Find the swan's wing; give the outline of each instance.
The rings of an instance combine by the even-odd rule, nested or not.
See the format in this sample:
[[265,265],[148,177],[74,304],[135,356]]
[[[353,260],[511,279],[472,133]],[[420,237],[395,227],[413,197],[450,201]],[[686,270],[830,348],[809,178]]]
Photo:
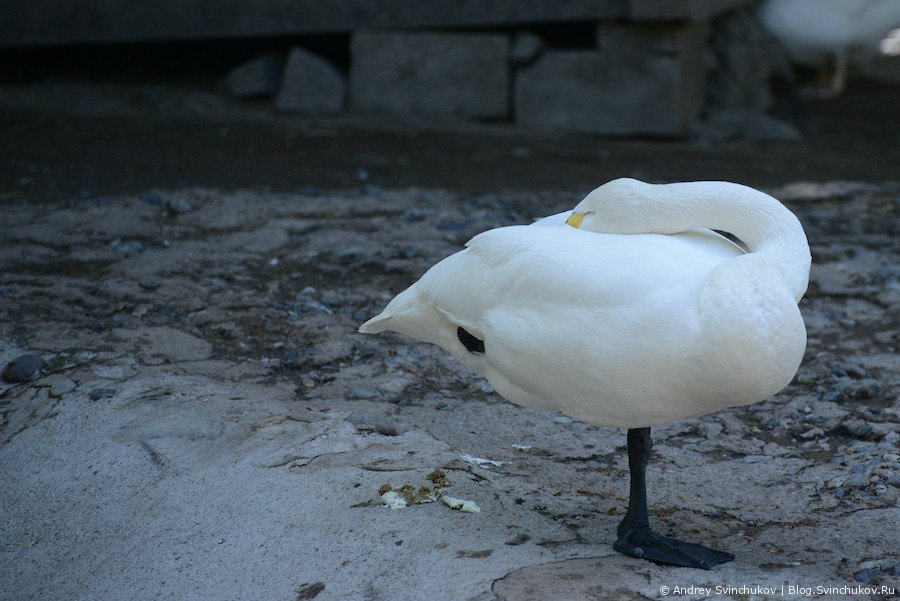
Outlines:
[[437,327],[463,327],[478,337],[483,336],[485,315],[492,310],[566,312],[601,312],[607,308],[629,306],[633,313],[661,314],[648,308],[647,303],[670,304],[674,311],[683,310],[681,304],[696,294],[704,278],[716,264],[741,252],[736,246],[714,233],[700,230],[672,236],[651,234],[629,235],[608,235],[562,227],[511,226],[487,231],[471,239],[466,249],[446,258],[427,271],[418,282],[392,300],[381,314],[362,325],[361,331],[370,333],[390,329],[430,342],[437,342],[428,330]]
[[[604,234],[565,227],[512,226],[487,231],[473,238],[467,245],[468,256],[458,270],[477,283],[472,301],[488,305],[539,307],[543,305],[566,306],[576,309],[594,310],[636,302],[667,290],[675,290],[694,295],[708,274],[718,263],[742,253],[735,245],[713,232],[698,230],[676,235],[641,234],[629,235]],[[431,298],[435,301],[444,294],[433,293]],[[433,278],[436,285],[442,277],[435,273]]]

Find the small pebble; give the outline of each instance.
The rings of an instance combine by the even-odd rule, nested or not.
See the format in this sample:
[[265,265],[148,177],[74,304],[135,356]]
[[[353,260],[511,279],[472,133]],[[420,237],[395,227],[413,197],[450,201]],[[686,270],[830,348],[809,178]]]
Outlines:
[[400,432],[399,426],[394,420],[388,419],[383,419],[375,422],[375,431],[380,434],[387,436],[397,436]]
[[862,438],[869,434],[872,430],[872,426],[868,424],[862,424],[856,428],[853,432],[854,435],[859,438]]
[[845,373],[844,374],[856,379],[861,379],[865,378],[869,375],[867,371],[858,365],[848,363],[841,366],[841,370]]
[[707,439],[713,439],[719,436],[723,429],[722,424],[714,421],[702,422],[697,425],[697,431]]
[[825,402],[833,402],[837,401],[840,397],[840,392],[833,390],[826,393],[822,396],[821,400]]
[[864,475],[858,475],[848,480],[846,484],[851,488],[855,488],[859,489],[866,488],[870,482],[868,478]]
[[144,249],[143,244],[139,241],[133,240],[135,241],[126,241],[120,242],[114,245],[113,250],[118,253],[122,254],[126,256],[130,256],[141,253]]
[[296,297],[296,303],[291,308],[298,313],[304,313],[313,312],[326,314],[330,315],[334,312],[324,304],[302,293]]
[[144,289],[152,291],[160,287],[161,283],[157,280],[144,280],[139,282],[139,286]]
[[75,382],[66,378],[57,381],[52,384],[49,391],[49,395],[54,398],[60,398],[65,394],[74,390],[77,386]]
[[2,374],[2,379],[7,382],[12,383],[17,383],[26,381],[36,376],[45,365],[45,361],[40,356],[32,354],[26,354],[18,357],[9,362],[4,368]]
[[179,214],[187,213],[192,211],[193,209],[192,205],[186,201],[182,199],[176,198],[171,198],[167,200],[166,206],[172,213]]
[[824,429],[817,427],[815,427],[799,435],[801,438],[808,439],[824,435]]
[[412,382],[412,381],[404,377],[398,377],[380,385],[379,389],[385,393],[393,395],[402,393]]
[[383,396],[381,392],[377,388],[370,386],[358,386],[350,389],[349,393],[351,397],[364,400],[378,398]]

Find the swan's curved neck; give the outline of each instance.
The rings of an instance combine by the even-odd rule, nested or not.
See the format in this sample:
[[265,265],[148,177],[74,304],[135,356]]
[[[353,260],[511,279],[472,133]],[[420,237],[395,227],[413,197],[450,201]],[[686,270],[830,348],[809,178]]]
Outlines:
[[623,183],[610,190],[615,195],[624,194],[628,196],[627,202],[619,204],[627,214],[636,210],[645,226],[644,232],[672,234],[698,228],[707,228],[727,232],[739,238],[751,252],[767,259],[780,270],[798,302],[807,289],[811,257],[805,232],[796,216],[770,195],[740,184],[710,181],[663,184],[649,184],[635,180],[618,180],[609,184]]

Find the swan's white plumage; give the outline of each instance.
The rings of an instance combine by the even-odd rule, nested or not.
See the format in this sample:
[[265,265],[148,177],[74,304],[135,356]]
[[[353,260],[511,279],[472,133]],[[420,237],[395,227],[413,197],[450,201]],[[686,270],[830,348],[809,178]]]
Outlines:
[[[487,231],[473,238],[463,250],[439,262],[359,330],[370,333],[390,329],[443,347],[469,367],[482,372],[501,395],[517,404],[542,410],[555,410],[593,424],[640,428],[764,399],[790,383],[805,349],[805,329],[796,303],[805,291],[809,269],[809,249],[797,219],[773,198],[750,188],[722,181],[656,185],[623,178],[599,187],[574,209],[586,215],[579,230],[564,224],[570,212],[552,216],[529,226],[510,226]],[[459,326],[484,342],[485,353],[470,353],[457,336]],[[750,254],[707,228],[732,232],[749,246]]]

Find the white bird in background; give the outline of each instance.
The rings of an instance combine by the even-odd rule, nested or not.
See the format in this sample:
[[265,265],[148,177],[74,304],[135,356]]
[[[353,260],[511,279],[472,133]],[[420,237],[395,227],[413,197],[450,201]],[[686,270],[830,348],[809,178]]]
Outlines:
[[[498,393],[515,404],[546,411],[558,411],[591,424],[627,428],[631,486],[629,506],[614,546],[620,552],[666,564],[706,568],[734,558],[731,554],[657,535],[648,524],[645,472],[651,446],[650,427],[723,408],[756,403],[784,388],[794,377],[805,351],[806,332],[797,304],[806,290],[811,260],[807,240],[798,219],[774,198],[751,188],[728,182],[696,182],[656,185],[620,178],[595,189],[571,211],[546,218],[528,226],[500,227],[475,236],[463,250],[439,262],[359,329],[366,334],[390,329],[442,347],[467,366],[483,373]],[[749,248],[748,252],[711,229],[731,233]]]
[[801,66],[831,68],[831,81],[828,93],[833,96],[844,90],[849,65],[863,65],[877,59],[882,53],[881,42],[887,38],[892,30],[900,26],[900,0],[766,0],[760,5],[759,18],[764,27],[779,40],[793,61]]

